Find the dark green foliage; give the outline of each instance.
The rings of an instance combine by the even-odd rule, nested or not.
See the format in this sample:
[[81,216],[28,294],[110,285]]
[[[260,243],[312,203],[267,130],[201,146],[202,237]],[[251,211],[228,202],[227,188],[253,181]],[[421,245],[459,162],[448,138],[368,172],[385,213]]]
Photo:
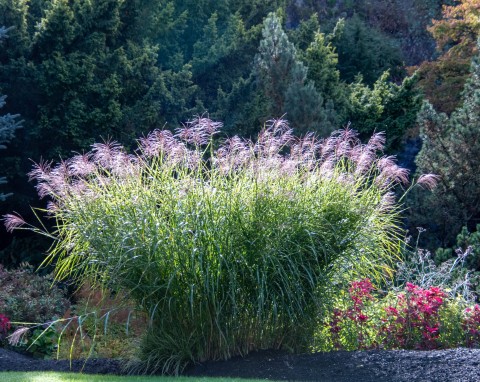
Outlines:
[[343,28],[339,29],[333,38],[332,42],[338,52],[339,60],[338,68],[341,74],[341,78],[347,82],[353,82],[358,74],[362,75],[366,83],[371,85],[377,80],[384,71],[389,69],[392,71],[392,75],[396,78],[402,75],[402,58],[400,50],[394,40],[384,35],[379,31],[367,25],[358,15],[354,15],[352,18],[345,20]]
[[466,252],[465,261],[466,267],[473,271],[480,272],[480,224],[477,224],[475,231],[470,232],[466,226],[462,227],[461,231],[457,236],[455,246],[450,248],[440,248],[436,250],[434,259],[437,264],[442,263],[452,258],[463,256]]
[[422,102],[422,98],[415,86],[416,80],[415,76],[405,78],[402,83],[398,85],[389,81],[389,72],[385,72],[374,84],[372,88],[364,84],[361,78],[357,78],[357,81],[350,85],[350,109],[349,118],[353,128],[357,130],[364,136],[370,135],[375,131],[385,131],[387,140],[387,149],[399,149],[406,132],[415,126],[417,115],[421,107]]
[[359,17],[370,27],[393,39],[401,50],[404,59],[408,65],[417,65],[422,61],[431,59],[435,51],[435,43],[431,35],[426,29],[431,23],[432,19],[440,17],[442,5],[448,3],[452,5],[453,1],[437,0],[317,0],[313,1],[295,1],[290,4],[290,24],[296,26],[299,20],[306,19],[312,14],[317,12],[322,26],[326,30],[331,30],[339,18],[349,18],[355,15]]
[[168,123],[177,124],[203,109],[196,99],[197,87],[193,84],[190,66],[183,64],[174,69],[163,70],[158,66],[159,48],[148,40],[154,26],[146,22],[157,20],[144,19],[131,10],[139,5],[134,1],[123,2],[108,0],[90,2],[61,0],[54,2],[37,2],[30,8],[22,2],[0,2],[0,22],[13,27],[0,55],[0,87],[9,95],[8,110],[23,115],[25,127],[5,152],[1,164],[10,180],[9,187],[16,190],[16,196],[10,200],[11,209],[20,210],[28,206],[32,187],[26,184],[26,174],[31,164],[29,158],[37,162],[42,158],[55,158],[86,149],[96,140],[113,138],[132,145],[135,138],[145,132]]
[[214,13],[205,27],[202,34],[195,44],[192,62],[192,69],[194,81],[199,87],[200,97],[209,110],[214,112],[222,110],[217,104],[218,92],[232,91],[233,84],[240,78],[249,76],[251,69],[251,64],[257,48],[259,36],[258,29],[247,30],[244,23],[238,13],[230,16],[224,28],[218,22],[218,15]]
[[[5,144],[10,142],[14,137],[16,130],[21,127],[22,121],[18,121],[19,114],[13,115],[8,113],[0,116],[0,149],[4,149],[6,148]],[[2,40],[8,37],[7,33],[10,28],[0,27],[0,44]],[[5,105],[5,100],[6,96],[0,96],[0,109]],[[6,194],[0,193],[0,201],[3,201],[12,194]],[[4,177],[0,177],[0,185],[6,183],[6,179]]]
[[58,334],[56,330],[52,327],[45,330],[43,327],[33,330],[30,337],[24,344],[20,345],[20,349],[24,348],[27,352],[31,354],[34,358],[47,359],[52,356],[52,355],[57,348],[58,338]]
[[313,81],[315,88],[322,96],[325,100],[326,108],[331,110],[334,113],[329,121],[333,127],[338,127],[345,121],[349,107],[348,92],[349,91],[345,83],[340,80],[340,73],[338,69],[338,55],[335,50],[330,41],[334,35],[326,35],[317,31],[314,36],[313,40],[307,48],[303,56],[305,64],[308,68],[307,78]]
[[[28,56],[29,60],[20,68],[13,66],[11,62],[5,64],[6,74],[11,75],[22,69],[29,76],[20,82],[19,87],[32,89],[28,100],[36,106],[28,115],[31,128],[29,138],[35,140],[36,158],[47,153],[50,157],[76,150],[87,148],[96,136],[113,137],[127,142],[132,141],[139,129],[146,129],[165,123],[164,115],[169,115],[167,98],[189,103],[189,96],[184,94],[181,100],[175,95],[168,94],[191,87],[188,73],[179,75],[187,81],[174,81],[176,87],[172,88],[171,73],[162,73],[156,65],[157,49],[147,43],[138,43],[123,39],[121,15],[123,11],[120,1],[103,1],[91,3],[59,1],[51,4],[40,21],[38,30],[31,38],[31,47]],[[187,110],[176,103],[172,106],[180,113]],[[182,114],[178,119],[186,118]]]
[[269,100],[264,96],[262,92],[257,91],[257,86],[254,76],[250,75],[247,79],[241,78],[233,84],[231,91],[228,94],[219,88],[217,106],[218,110],[214,115],[219,119],[223,117],[225,120],[224,124],[226,133],[231,136],[238,133],[243,136],[253,138],[259,131],[266,118],[265,113],[269,105]]
[[318,18],[318,14],[314,13],[308,19],[304,20],[299,24],[297,28],[288,31],[288,37],[291,42],[301,51],[305,51],[315,39],[316,34],[320,31],[320,26]]
[[[0,116],[0,149],[4,149],[6,148],[5,144],[10,142],[10,140],[14,138],[16,130],[21,127],[22,121],[18,120],[19,115],[13,115],[9,113]],[[5,100],[6,96],[0,96],[0,109],[5,105]],[[0,201],[3,201],[12,194],[6,194],[0,193]],[[6,183],[6,177],[0,177],[0,185]]]
[[415,215],[412,219],[416,225],[428,225],[431,229],[431,233],[435,235],[440,246],[451,245],[456,235],[460,231],[461,227],[473,223],[480,215],[480,174],[479,170],[480,147],[478,128],[480,121],[480,63],[478,55],[472,62],[472,75],[465,87],[462,106],[452,113],[450,117],[442,113],[437,113],[430,104],[426,103],[419,116],[419,121],[423,142],[423,147],[417,158],[418,171],[422,173],[431,172],[440,176],[440,182],[432,194],[416,194],[412,200]]
[[298,132],[313,131],[327,134],[333,129],[326,121],[326,115],[323,108],[323,97],[316,89],[313,82],[307,79],[307,67],[299,60],[295,46],[291,43],[283,30],[278,17],[271,13],[264,23],[264,28],[262,32],[263,38],[260,44],[259,52],[255,58],[255,73],[259,88],[267,99],[268,104],[265,113],[265,117],[280,117],[284,114]]

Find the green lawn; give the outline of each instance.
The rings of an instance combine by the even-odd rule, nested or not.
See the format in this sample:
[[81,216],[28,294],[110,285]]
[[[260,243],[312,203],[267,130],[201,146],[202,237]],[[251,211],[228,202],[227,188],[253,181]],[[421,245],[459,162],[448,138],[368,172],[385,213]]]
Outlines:
[[256,380],[221,378],[166,377],[147,377],[143,376],[139,377],[128,376],[124,377],[116,376],[90,375],[86,374],[70,373],[44,372],[0,372],[0,382],[111,382],[115,381],[124,382],[239,382],[243,381],[254,382],[260,382],[265,380]]

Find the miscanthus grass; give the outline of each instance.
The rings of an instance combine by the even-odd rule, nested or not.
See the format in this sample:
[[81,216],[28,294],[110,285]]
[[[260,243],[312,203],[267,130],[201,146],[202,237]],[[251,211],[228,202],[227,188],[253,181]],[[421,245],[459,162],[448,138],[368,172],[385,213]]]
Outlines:
[[[308,349],[318,318],[328,298],[331,282],[343,272],[382,277],[392,260],[399,253],[402,234],[399,221],[399,208],[392,190],[396,185],[408,185],[408,171],[396,165],[393,157],[379,157],[385,141],[383,134],[375,134],[367,144],[362,144],[354,131],[347,128],[336,132],[328,139],[319,140],[312,134],[297,139],[284,120],[274,120],[260,133],[256,142],[235,137],[224,140],[220,145],[212,138],[222,125],[205,118],[196,118],[175,133],[159,129],[140,140],[136,155],[130,155],[117,143],[94,144],[90,153],[78,155],[55,166],[49,163],[37,164],[30,175],[36,182],[39,195],[50,199],[47,211],[56,222],[55,232],[47,233],[56,239],[45,262],[55,264],[56,278],[91,283],[127,294],[149,318],[149,328],[143,339],[139,355],[142,367],[150,371],[178,372],[189,362],[226,358],[262,348]],[[24,223],[19,215],[6,216],[7,227],[12,229]],[[435,178],[427,176],[420,183],[429,188]],[[25,229],[38,229],[24,224]]]

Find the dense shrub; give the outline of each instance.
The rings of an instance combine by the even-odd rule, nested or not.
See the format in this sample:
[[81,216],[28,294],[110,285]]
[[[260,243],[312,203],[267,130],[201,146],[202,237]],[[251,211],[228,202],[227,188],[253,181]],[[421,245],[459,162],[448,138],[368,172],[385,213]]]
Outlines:
[[471,347],[478,346],[480,338],[480,308],[477,304],[469,306],[462,298],[450,298],[445,291],[438,287],[423,288],[408,282],[403,289],[396,292],[392,290],[385,294],[375,288],[369,279],[351,282],[348,293],[340,295],[331,314],[324,319],[322,328],[317,335],[319,350],[345,349],[350,350],[379,348],[388,349],[414,349],[427,350],[463,346]]
[[41,276],[33,272],[33,269],[24,263],[20,268],[9,270],[5,269],[0,264],[0,311],[8,317],[12,322],[43,323],[62,316],[69,307],[69,303],[65,296],[65,291],[54,284],[51,276]]
[[[47,212],[56,219],[55,244],[48,259],[56,264],[56,278],[89,281],[117,292],[125,292],[149,317],[150,324],[142,344],[140,355],[146,369],[178,372],[187,362],[224,358],[262,348],[307,349],[311,344],[318,316],[329,296],[331,281],[340,274],[382,276],[394,256],[398,255],[401,239],[398,212],[392,187],[409,182],[407,171],[397,166],[391,157],[376,157],[385,140],[382,134],[375,134],[367,144],[361,144],[353,130],[340,130],[321,142],[311,135],[296,139],[285,121],[275,119],[261,132],[256,143],[236,137],[225,140],[220,146],[212,138],[221,125],[204,117],[188,123],[174,135],[168,131],[155,131],[141,140],[137,155],[129,155],[117,143],[95,144],[91,152],[76,156],[54,167],[47,163],[38,164],[31,174],[38,182],[39,195],[51,197]],[[6,221],[7,228],[12,229],[26,223],[19,216],[9,215]],[[421,179],[429,185],[433,179],[427,176]],[[28,224],[25,229],[39,230]]]

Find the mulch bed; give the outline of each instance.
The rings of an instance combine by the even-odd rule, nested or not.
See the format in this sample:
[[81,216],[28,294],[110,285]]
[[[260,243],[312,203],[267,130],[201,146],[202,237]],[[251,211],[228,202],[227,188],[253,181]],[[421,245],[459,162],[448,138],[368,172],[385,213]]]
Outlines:
[[[338,352],[295,355],[277,351],[262,351],[253,353],[244,358],[236,357],[227,361],[209,362],[188,368],[184,374],[191,376],[233,377],[297,381],[352,382],[403,381],[414,382],[418,381],[447,382],[480,382],[480,349],[459,349],[431,351],[382,351],[378,350],[349,352],[340,351]],[[86,373],[111,374],[122,374],[122,361],[107,359],[91,359],[86,362],[74,360],[70,369],[70,361],[36,360],[5,349],[0,349],[0,371],[82,371]]]

